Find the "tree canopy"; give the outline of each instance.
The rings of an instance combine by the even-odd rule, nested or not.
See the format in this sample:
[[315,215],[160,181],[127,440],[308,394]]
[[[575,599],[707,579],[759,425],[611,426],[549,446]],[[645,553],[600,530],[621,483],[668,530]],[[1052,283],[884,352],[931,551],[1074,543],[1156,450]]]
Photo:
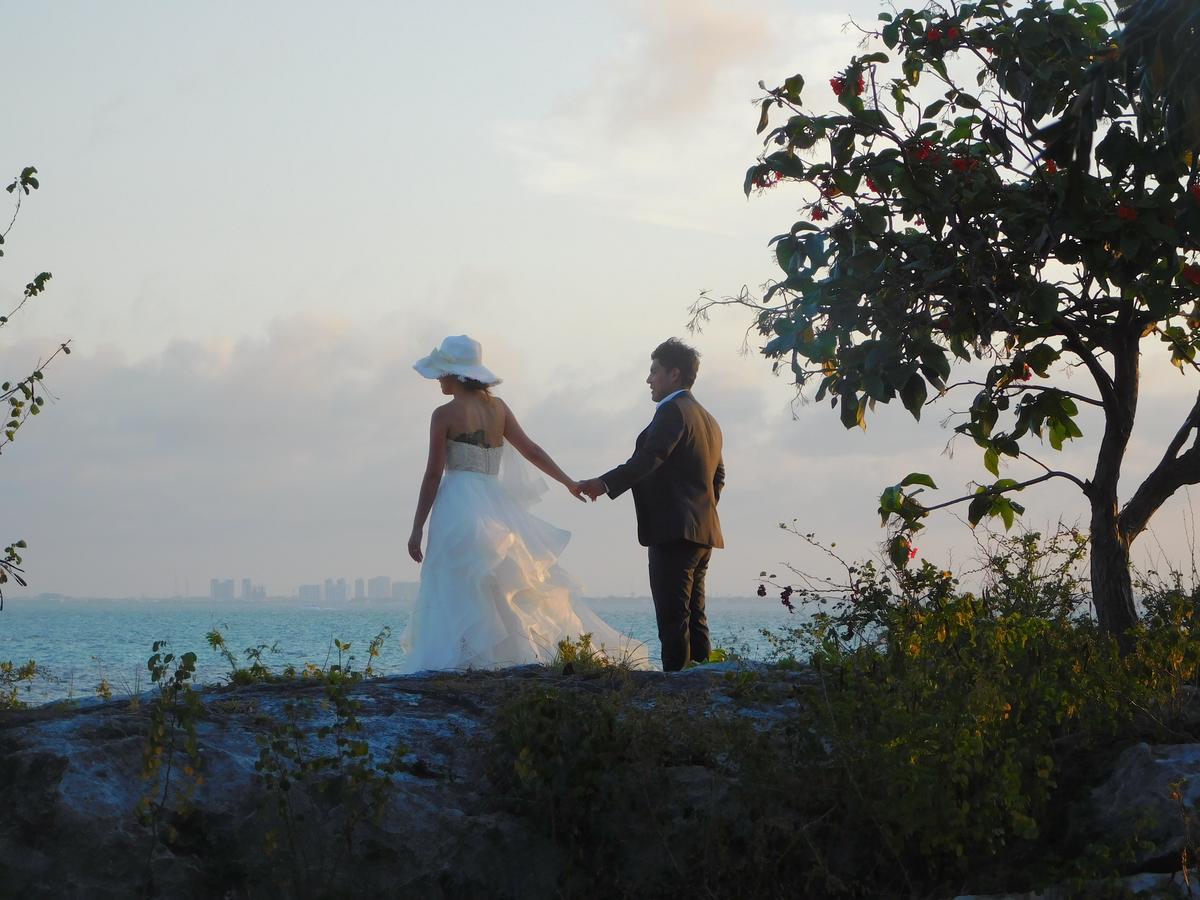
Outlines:
[[[1041,482],[1061,478],[1080,488],[1090,504],[1092,590],[1101,626],[1121,633],[1137,620],[1129,573],[1129,548],[1167,498],[1184,485],[1200,482],[1200,400],[1180,413],[1179,429],[1157,466],[1121,505],[1117,487],[1137,413],[1141,351],[1149,341],[1185,374],[1200,367],[1200,185],[1192,81],[1177,81],[1169,69],[1195,42],[1196,16],[1188,4],[1140,0],[1124,35],[1098,2],[981,2],[880,14],[866,50],[812,89],[798,73],[763,95],[758,123],[767,150],[745,175],[745,192],[805,185],[804,217],[770,241],[783,276],[758,296],[701,301],[697,314],[720,302],[752,306],[764,353],[818,401],[829,401],[845,427],[865,427],[876,404],[898,401],[917,419],[927,405],[954,392],[970,396],[954,430],[976,443],[987,477],[969,494],[933,504],[925,499],[936,484],[928,474],[912,473],[881,493],[882,520],[898,526],[888,548],[898,565],[907,560],[911,537],[931,510],[963,502],[972,525],[991,515],[1009,527],[1023,510],[1014,495]],[[1104,423],[1092,472],[1064,472],[1042,454],[1082,437],[1080,407],[1097,409]],[[1180,12],[1183,41],[1147,40],[1145,23],[1169,7]],[[1069,370],[1085,373],[1086,389],[1063,379]]]

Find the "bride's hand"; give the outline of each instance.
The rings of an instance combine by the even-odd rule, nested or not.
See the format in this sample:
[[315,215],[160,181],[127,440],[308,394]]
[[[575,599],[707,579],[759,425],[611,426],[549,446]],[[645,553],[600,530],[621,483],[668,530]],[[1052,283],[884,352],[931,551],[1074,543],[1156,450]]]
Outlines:
[[411,535],[408,542],[408,551],[410,556],[415,562],[420,563],[424,560],[421,548],[422,534],[421,530],[414,530]]
[[587,497],[585,496],[580,482],[572,481],[565,484],[572,496],[582,502],[587,503]]

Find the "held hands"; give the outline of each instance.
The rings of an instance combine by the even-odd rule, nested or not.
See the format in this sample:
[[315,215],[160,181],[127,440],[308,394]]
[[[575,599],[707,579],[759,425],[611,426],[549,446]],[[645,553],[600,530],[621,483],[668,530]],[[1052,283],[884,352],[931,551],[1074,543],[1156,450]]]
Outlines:
[[581,493],[585,495],[593,501],[597,500],[600,496],[606,494],[607,490],[603,482],[600,478],[593,478],[577,483],[577,486]]
[[410,556],[415,562],[420,563],[424,560],[421,548],[422,538],[422,533],[421,529],[414,529],[409,539],[407,547]]

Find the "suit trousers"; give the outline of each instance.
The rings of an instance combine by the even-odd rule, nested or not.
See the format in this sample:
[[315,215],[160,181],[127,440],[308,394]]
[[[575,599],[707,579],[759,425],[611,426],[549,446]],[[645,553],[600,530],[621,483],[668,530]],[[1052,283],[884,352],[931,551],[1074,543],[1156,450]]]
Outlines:
[[712,548],[685,539],[648,547],[649,579],[656,615],[664,671],[679,671],[691,660],[701,662],[708,658],[710,650],[709,633],[705,610],[705,577]]

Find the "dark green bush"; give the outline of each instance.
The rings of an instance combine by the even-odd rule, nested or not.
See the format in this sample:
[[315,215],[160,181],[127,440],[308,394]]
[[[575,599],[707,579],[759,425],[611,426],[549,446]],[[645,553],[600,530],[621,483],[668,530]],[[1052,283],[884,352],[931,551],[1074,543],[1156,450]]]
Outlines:
[[951,573],[929,565],[883,571],[872,564],[848,566],[849,580],[823,613],[775,638],[780,671],[798,703],[794,714],[768,727],[747,711],[762,695],[720,683],[726,701],[691,694],[688,700],[601,686],[521,692],[501,711],[494,739],[492,780],[519,810],[541,824],[575,867],[562,885],[566,896],[587,896],[591,890],[632,897],[648,884],[661,896],[947,896],[969,890],[1021,889],[1117,875],[1133,847],[1097,845],[1072,826],[1090,790],[1120,749],[1137,740],[1179,736],[1180,718],[1200,668],[1196,594],[1177,579],[1145,588],[1147,614],[1125,653],[1088,617],[1086,585],[1075,575],[1081,545],[1069,531],[1044,540],[1037,534],[1002,540],[987,555],[978,593],[965,590]]

